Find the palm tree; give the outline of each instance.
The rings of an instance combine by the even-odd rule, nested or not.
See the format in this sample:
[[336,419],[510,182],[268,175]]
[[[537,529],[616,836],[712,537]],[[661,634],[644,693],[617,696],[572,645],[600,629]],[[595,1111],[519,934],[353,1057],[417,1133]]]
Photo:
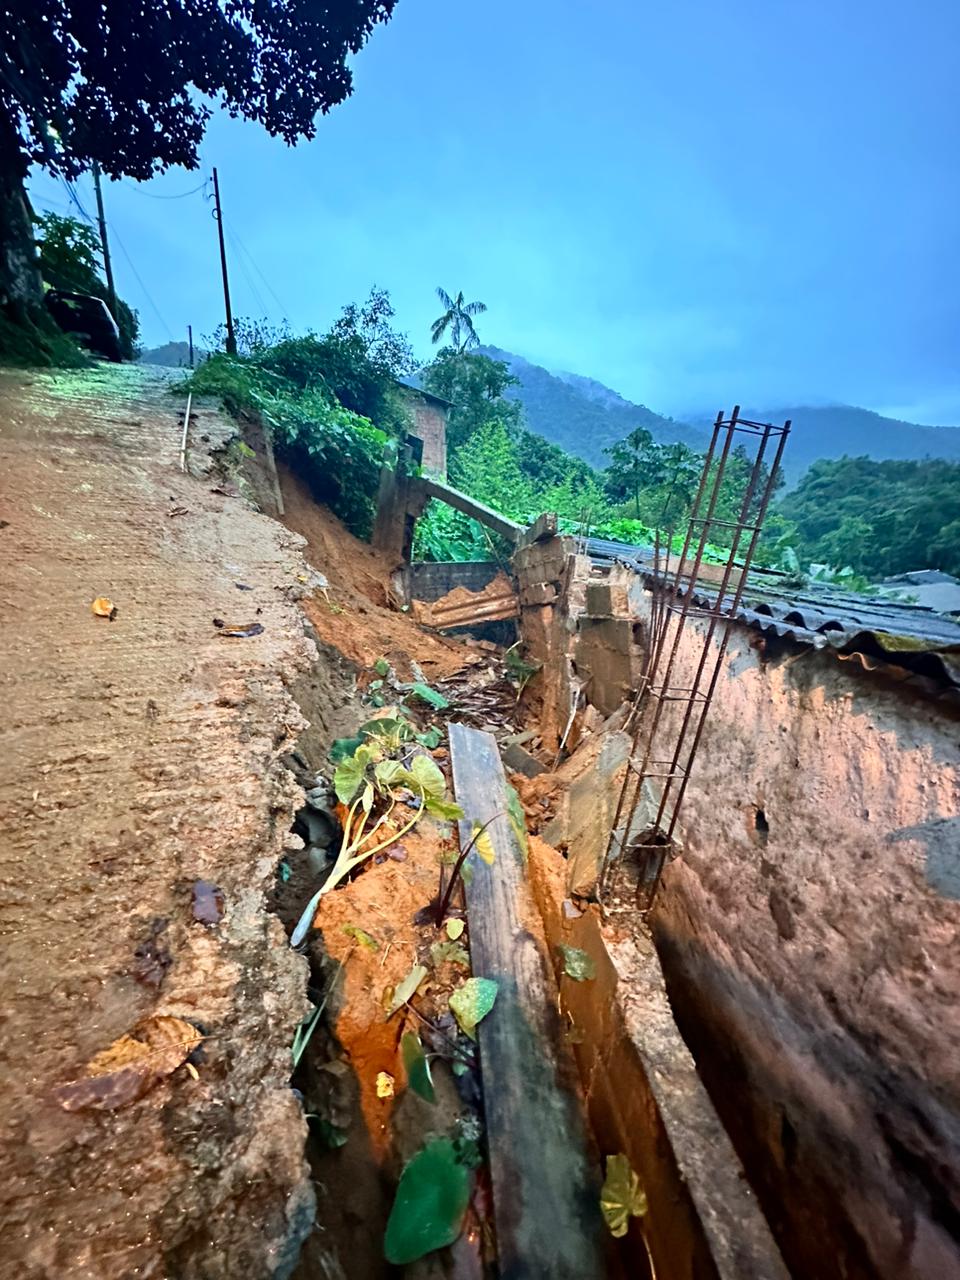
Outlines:
[[433,343],[437,344],[449,328],[452,345],[459,355],[464,353],[468,347],[479,344],[472,317],[484,313],[487,309],[486,304],[478,301],[464,304],[464,295],[461,290],[453,300],[443,288],[438,287],[436,293],[445,309],[444,314],[432,324],[431,333]]

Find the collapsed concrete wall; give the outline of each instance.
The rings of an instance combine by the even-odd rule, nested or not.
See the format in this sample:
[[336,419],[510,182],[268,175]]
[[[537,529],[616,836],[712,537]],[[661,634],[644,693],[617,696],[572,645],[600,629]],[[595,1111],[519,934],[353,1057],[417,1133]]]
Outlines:
[[[960,782],[955,711],[829,655],[797,647],[772,654],[753,633],[737,629],[730,641],[682,814],[683,857],[667,868],[652,921],[678,1019],[794,1273],[804,1277],[960,1277],[960,1039],[954,1007],[960,987]],[[618,680],[630,683],[645,639],[650,600],[639,579],[616,569],[600,602],[593,581],[568,548],[562,568],[549,561],[559,596],[547,606],[524,606],[523,627],[531,649],[561,663],[540,681],[546,722],[561,723],[576,688],[582,701],[571,739],[605,709]],[[690,623],[681,643],[675,683],[690,683],[703,642],[697,623]],[[597,619],[602,603],[621,627],[606,629],[603,679],[597,679]],[[518,564],[522,603],[532,565]],[[665,717],[666,740],[681,713],[676,706]],[[564,595],[563,585],[578,579],[581,590]]]

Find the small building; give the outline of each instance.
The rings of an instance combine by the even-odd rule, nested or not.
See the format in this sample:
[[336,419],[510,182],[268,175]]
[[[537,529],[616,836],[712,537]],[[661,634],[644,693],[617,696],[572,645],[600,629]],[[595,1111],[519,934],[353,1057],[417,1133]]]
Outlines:
[[397,385],[403,400],[410,412],[411,422],[409,434],[420,443],[419,460],[424,470],[442,476],[446,476],[447,464],[446,429],[449,412],[453,406],[451,402],[404,381],[398,381]]
[[960,615],[960,579],[943,571],[926,569],[909,572],[886,578],[879,585],[884,592],[888,589],[909,595],[921,606],[946,615]]

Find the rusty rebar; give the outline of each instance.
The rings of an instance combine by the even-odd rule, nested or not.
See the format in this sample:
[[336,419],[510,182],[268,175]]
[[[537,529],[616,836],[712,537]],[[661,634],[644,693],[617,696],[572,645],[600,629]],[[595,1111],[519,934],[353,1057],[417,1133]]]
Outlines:
[[[628,851],[651,854],[643,861],[636,891],[636,907],[644,914],[652,905],[664,866],[673,850],[675,830],[713,696],[763,524],[776,485],[780,463],[791,425],[789,420],[782,427],[740,419],[737,405],[727,421],[718,413],[676,569],[671,575],[672,530],[668,538],[662,579],[660,572],[660,530],[655,532],[648,648],[628,723],[636,718],[627,766],[599,878],[600,894],[607,888],[615,844],[621,848],[614,875],[619,878]],[[739,507],[739,519],[726,521],[715,515],[730,452],[737,431],[760,438]],[[698,580],[712,528],[731,529],[730,545],[715,599],[710,608],[695,607]],[[684,629],[691,616],[707,622],[694,678],[690,684],[674,685],[671,681]],[[646,779],[661,779],[662,785],[656,817],[641,839],[631,842],[630,834]],[[669,759],[653,759],[665,704],[670,702],[687,704]],[[755,515],[753,511],[768,447],[772,436],[777,438],[776,452]],[[727,592],[744,535],[750,535],[731,602],[727,606]],[[701,688],[712,646],[715,655],[706,689]],[[696,548],[684,589],[690,545],[696,540]],[[719,433],[725,438],[711,479]],[[645,743],[642,760],[637,762],[641,740]],[[665,653],[669,653],[662,676],[659,671]],[[694,739],[686,745],[692,727]]]

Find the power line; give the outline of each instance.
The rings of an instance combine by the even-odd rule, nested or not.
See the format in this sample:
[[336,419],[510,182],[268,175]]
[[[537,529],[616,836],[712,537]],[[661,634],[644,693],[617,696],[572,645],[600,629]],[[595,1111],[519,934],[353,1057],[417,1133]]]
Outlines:
[[239,250],[239,245],[236,237],[229,226],[225,225],[225,230],[231,245],[235,252],[235,258],[260,310],[262,315],[269,317],[270,311],[245,264],[244,259]]
[[173,335],[137,270],[127,250],[114,225],[109,223],[110,230],[140,287],[143,294],[167,335],[170,342],[174,341]]
[[186,198],[204,190],[209,180],[205,178],[202,182],[188,191],[182,193],[171,195],[163,195],[146,191],[138,184],[126,179],[122,179],[123,184],[137,190],[140,194],[152,199],[165,200],[177,200]]
[[74,184],[61,175],[60,180],[72,202],[83,218],[92,225],[95,225],[94,220],[87,212],[80,201]]
[[235,239],[242,254],[246,256],[251,266],[260,278],[265,287],[279,307],[281,316],[285,321],[289,321],[289,312],[277,295],[266,276],[261,270],[253,256],[244,244],[239,235],[231,224],[229,228],[233,239]]

